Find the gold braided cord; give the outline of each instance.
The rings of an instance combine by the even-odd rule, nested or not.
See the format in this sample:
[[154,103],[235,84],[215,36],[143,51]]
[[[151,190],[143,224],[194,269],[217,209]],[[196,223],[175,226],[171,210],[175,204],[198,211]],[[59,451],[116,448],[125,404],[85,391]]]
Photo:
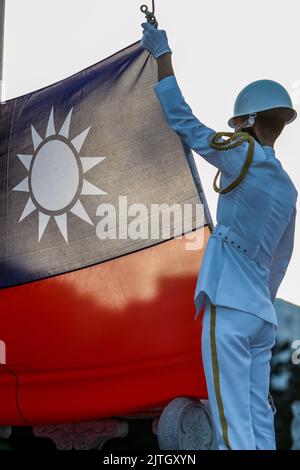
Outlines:
[[[253,159],[254,153],[254,139],[248,133],[244,132],[239,132],[235,133],[231,132],[218,132],[220,133],[215,133],[210,144],[212,148],[222,151],[230,150],[242,145],[243,142],[248,142],[249,146],[246,159],[241,171],[238,177],[230,184],[225,188],[221,190],[221,188],[217,186],[217,181],[218,177],[221,172],[219,169],[214,179],[213,186],[215,191],[221,194],[224,194],[229,192],[238,186],[244,178]],[[223,137],[227,137],[226,141],[219,142],[219,139]]]

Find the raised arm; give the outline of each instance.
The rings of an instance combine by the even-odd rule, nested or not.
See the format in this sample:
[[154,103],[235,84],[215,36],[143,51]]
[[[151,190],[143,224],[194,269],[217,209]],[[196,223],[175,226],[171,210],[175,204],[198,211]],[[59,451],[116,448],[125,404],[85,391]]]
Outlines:
[[143,24],[144,31],[141,46],[150,52],[157,61],[158,67],[158,82],[154,88],[166,119],[170,127],[174,130],[184,143],[188,147],[192,149],[210,163],[229,176],[237,174],[241,169],[245,159],[247,151],[247,144],[232,150],[221,151],[212,148],[210,144],[212,139],[216,132],[199,121],[196,117],[187,103],[186,103],[176,80],[172,64],[172,52],[168,44],[166,32],[162,30],[158,30],[148,23]]

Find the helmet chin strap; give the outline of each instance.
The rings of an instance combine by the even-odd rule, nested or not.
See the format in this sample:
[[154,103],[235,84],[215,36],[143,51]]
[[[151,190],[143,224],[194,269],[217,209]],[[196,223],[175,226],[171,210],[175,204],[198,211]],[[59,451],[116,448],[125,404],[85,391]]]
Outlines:
[[235,128],[235,132],[245,129],[246,133],[247,132],[255,138],[256,141],[260,143],[260,142],[253,128],[257,115],[258,114],[254,113],[249,115],[247,120],[243,123],[236,129]]
[[242,129],[245,128],[253,127],[254,124],[256,119],[257,115],[256,113],[252,113],[254,114],[250,114],[245,122],[240,125],[236,130],[235,128],[235,132],[237,132]]

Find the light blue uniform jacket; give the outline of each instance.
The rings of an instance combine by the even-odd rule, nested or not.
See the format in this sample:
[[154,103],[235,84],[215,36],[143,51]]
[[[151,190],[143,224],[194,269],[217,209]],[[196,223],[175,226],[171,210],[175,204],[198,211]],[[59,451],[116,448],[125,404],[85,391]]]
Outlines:
[[[276,156],[273,148],[269,146],[262,146],[255,142],[254,158],[246,175],[238,187],[226,194],[219,196],[217,210],[217,224],[208,241],[198,278],[195,293],[196,319],[204,303],[206,293],[210,298],[211,302],[215,304],[246,311],[276,325],[277,321],[274,303],[278,288],[284,276],[293,251],[296,212],[297,190]],[[214,150],[209,144],[215,131],[202,124],[194,115],[184,99],[174,76],[169,76],[157,83],[154,88],[169,126],[179,135],[183,143],[221,171],[220,185],[222,189],[238,176],[247,156],[248,142],[234,149],[224,151]],[[233,237],[229,235],[225,241],[226,232],[230,228],[234,232]],[[243,252],[246,247],[251,252],[251,256]]]

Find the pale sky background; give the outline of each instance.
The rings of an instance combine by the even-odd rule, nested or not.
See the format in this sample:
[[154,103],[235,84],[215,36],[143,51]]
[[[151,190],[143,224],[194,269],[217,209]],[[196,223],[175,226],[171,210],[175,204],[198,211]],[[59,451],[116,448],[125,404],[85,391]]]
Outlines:
[[[228,130],[227,120],[231,116],[234,100],[240,89],[253,80],[268,78],[281,82],[291,94],[297,109],[300,114],[300,56],[299,52],[300,36],[300,2],[296,0],[252,0],[247,4],[237,0],[215,1],[186,0],[181,2],[172,0],[156,0],[156,14],[161,28],[167,31],[172,50],[175,69],[178,81],[186,100],[200,120],[217,131]],[[151,1],[133,0],[6,0],[6,16],[4,50],[4,98],[9,99],[48,85],[66,77],[102,59],[141,38],[141,23],[145,20],[139,9],[142,3],[147,3],[151,8]],[[277,156],[290,174],[299,192],[300,186],[300,148],[299,144],[300,118],[286,128],[276,147]],[[300,268],[297,263],[300,256],[300,222],[298,222],[293,258],[277,296],[300,305]],[[197,163],[212,215],[215,222],[217,195],[211,187],[216,170],[197,155]]]

